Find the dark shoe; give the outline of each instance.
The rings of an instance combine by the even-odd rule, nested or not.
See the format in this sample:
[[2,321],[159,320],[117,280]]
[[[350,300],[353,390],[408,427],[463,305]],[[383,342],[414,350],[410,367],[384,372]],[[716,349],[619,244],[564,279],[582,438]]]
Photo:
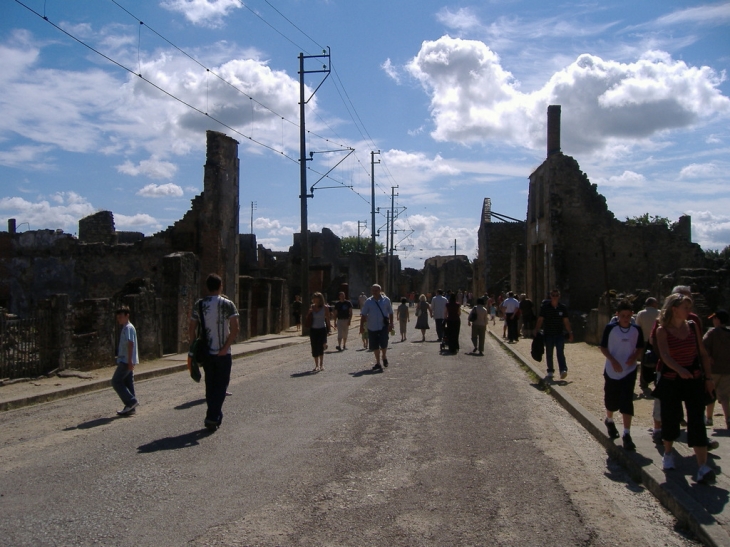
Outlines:
[[609,422],[607,418],[604,421],[605,426],[606,424],[608,434],[611,439],[615,439],[620,437],[619,433],[614,422]]
[[713,439],[709,439],[708,441],[707,448],[708,452],[716,449],[719,448],[719,443],[718,441]]
[[384,367],[388,367],[389,364],[387,359],[385,358],[384,357],[382,363]]
[[212,420],[210,420],[206,418],[204,421],[204,425],[209,431],[214,432],[217,430],[220,425],[220,423],[216,421]]
[[484,353],[480,351],[478,354],[479,356],[483,356],[484,354]]
[[336,345],[336,350],[339,351],[341,351],[341,349],[339,345],[337,347]]
[[371,370],[374,371],[382,371],[383,369],[380,363],[376,363],[372,368]]
[[136,401],[126,406],[121,410],[116,413],[121,416],[126,415],[132,414],[136,412],[136,407],[140,404]]
[[627,434],[624,434],[622,438],[623,444],[624,449],[628,451],[634,451],[636,450],[636,446],[632,439],[631,438],[630,434],[626,433]]

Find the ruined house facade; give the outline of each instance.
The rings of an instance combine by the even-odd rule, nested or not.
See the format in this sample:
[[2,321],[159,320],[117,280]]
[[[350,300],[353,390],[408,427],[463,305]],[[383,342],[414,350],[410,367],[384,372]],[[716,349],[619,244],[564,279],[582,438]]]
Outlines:
[[527,295],[539,302],[553,286],[560,289],[564,303],[572,310],[588,311],[597,306],[600,295],[609,290],[630,293],[636,289],[652,287],[659,275],[684,268],[704,265],[704,254],[700,246],[691,242],[691,218],[685,215],[670,227],[661,224],[649,225],[634,225],[617,220],[607,207],[605,199],[581,170],[576,160],[560,152],[560,106],[554,105],[548,108],[548,122],[547,159],[530,175],[526,227],[526,261],[524,270]]
[[189,345],[187,326],[190,311],[195,300],[202,295],[205,277],[211,272],[219,273],[223,279],[224,292],[235,301],[239,301],[238,253],[239,249],[238,230],[239,176],[237,141],[221,133],[208,131],[203,193],[193,199],[191,208],[182,219],[166,230],[150,237],[134,232],[117,232],[111,211],[101,211],[79,221],[79,238],[59,231],[41,230],[16,233],[14,222],[9,222],[7,232],[0,232],[0,307],[22,317],[42,316],[52,318],[36,328],[61,333],[38,343],[52,346],[38,348],[41,354],[54,356],[45,366],[48,370],[60,367],[85,368],[108,365],[115,351],[116,333],[113,310],[120,304],[129,305],[131,319],[140,334],[140,358],[149,358],[186,351]]
[[502,291],[511,290],[519,293],[524,292],[525,285],[524,272],[526,229],[526,222],[491,213],[491,198],[485,198],[483,205],[478,232],[478,252],[477,259],[474,263],[474,275],[473,292],[477,295],[489,294],[494,295]]

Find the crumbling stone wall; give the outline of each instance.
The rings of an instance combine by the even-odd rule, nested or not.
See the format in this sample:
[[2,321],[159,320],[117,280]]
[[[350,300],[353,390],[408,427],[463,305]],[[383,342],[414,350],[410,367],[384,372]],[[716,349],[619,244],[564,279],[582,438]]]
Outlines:
[[564,302],[572,309],[587,311],[594,307],[600,295],[612,288],[620,292],[631,292],[637,287],[649,287],[658,275],[682,267],[698,266],[704,264],[704,254],[701,248],[689,239],[691,219],[684,217],[672,228],[659,225],[631,226],[616,219],[607,207],[605,199],[580,169],[576,160],[561,153],[554,153],[531,176],[528,202],[526,274],[528,290],[535,300],[540,300],[552,286],[561,288]]
[[435,294],[436,290],[440,288],[444,290],[451,290],[455,292],[460,289],[469,291],[472,285],[472,268],[467,256],[463,255],[455,256],[438,256],[427,259],[424,264],[423,275],[423,281],[419,292],[424,294],[430,292]]
[[517,292],[525,291],[524,272],[524,261],[522,257],[524,253],[526,237],[526,224],[521,222],[494,222],[490,220],[481,222],[478,233],[478,259],[475,265],[475,281],[474,286],[475,294],[480,295],[485,293],[494,294],[504,290],[513,290]]
[[101,211],[83,218],[79,222],[79,240],[86,243],[105,243],[111,245],[116,244],[117,240],[113,215],[110,211]]

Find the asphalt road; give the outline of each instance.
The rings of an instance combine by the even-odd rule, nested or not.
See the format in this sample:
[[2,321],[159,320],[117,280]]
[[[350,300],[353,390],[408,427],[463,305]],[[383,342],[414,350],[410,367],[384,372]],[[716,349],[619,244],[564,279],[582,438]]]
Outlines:
[[[479,546],[694,545],[648,492],[631,481],[587,433],[488,338],[486,357],[440,356],[436,342],[394,343],[389,353],[390,367],[383,373],[369,373],[373,355],[362,350],[356,335],[347,351],[326,353],[323,373],[314,374],[306,343],[236,361],[221,429],[211,435],[203,429],[203,387],[182,373],[138,383],[137,390],[141,405],[134,417],[116,418],[119,401],[112,389],[0,414],[0,543],[5,546],[362,546]],[[471,349],[464,322],[461,349]]]

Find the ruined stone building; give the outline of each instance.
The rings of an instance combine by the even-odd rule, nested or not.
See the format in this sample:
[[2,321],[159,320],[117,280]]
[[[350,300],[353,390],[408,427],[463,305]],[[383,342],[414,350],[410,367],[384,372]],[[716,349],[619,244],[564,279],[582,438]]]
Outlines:
[[[193,199],[191,208],[182,219],[166,230],[149,237],[133,232],[116,232],[112,212],[102,211],[80,220],[78,239],[61,231],[41,230],[16,233],[14,220],[9,223],[7,232],[0,232],[0,307],[20,317],[31,317],[40,313],[52,323],[37,326],[34,330],[60,333],[49,342],[53,347],[39,349],[41,354],[53,356],[46,369],[68,366],[91,368],[108,365],[115,353],[116,333],[113,310],[120,304],[128,304],[132,321],[138,328],[141,358],[159,357],[163,354],[186,351],[189,344],[187,325],[192,304],[203,292],[204,279],[210,271],[219,273],[223,279],[224,292],[240,305],[238,285],[239,222],[238,218],[239,186],[237,142],[221,133],[208,131],[203,193]],[[12,339],[4,340],[0,366],[13,351]]]
[[671,228],[662,224],[636,225],[620,221],[608,210],[605,199],[581,170],[576,160],[560,151],[560,105],[548,106],[547,159],[530,175],[527,214],[525,282],[526,292],[535,300],[541,300],[553,286],[561,289],[563,301],[570,309],[586,311],[596,306],[601,294],[611,289],[627,293],[652,286],[660,274],[665,274],[681,268],[701,267],[704,263],[704,253],[700,246],[691,242],[691,218],[683,215]]
[[474,275],[473,292],[477,295],[487,294],[494,295],[506,290],[525,291],[524,271],[526,228],[525,222],[491,212],[491,198],[484,198],[478,233],[478,252],[477,259],[474,263]]

